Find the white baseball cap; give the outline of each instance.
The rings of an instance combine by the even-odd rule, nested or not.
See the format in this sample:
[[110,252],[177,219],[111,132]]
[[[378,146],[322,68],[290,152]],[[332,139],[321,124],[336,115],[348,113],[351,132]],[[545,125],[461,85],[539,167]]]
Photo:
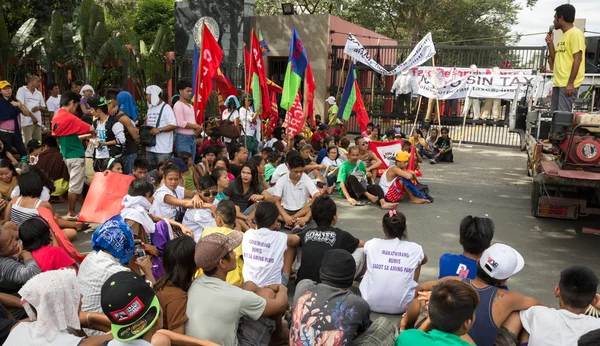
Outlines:
[[326,103],[327,102],[332,105],[336,103],[336,101],[335,97],[331,96],[330,97],[326,99]]
[[504,280],[509,278],[518,273],[524,266],[524,259],[518,251],[508,245],[502,244],[494,244],[484,251],[479,261],[480,267],[491,277],[498,280]]

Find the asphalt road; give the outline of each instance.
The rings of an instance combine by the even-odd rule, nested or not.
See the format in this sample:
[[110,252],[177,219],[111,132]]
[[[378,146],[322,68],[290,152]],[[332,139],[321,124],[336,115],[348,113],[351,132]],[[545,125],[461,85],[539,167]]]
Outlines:
[[[431,205],[416,205],[402,202],[397,209],[406,215],[409,228],[409,239],[422,245],[430,261],[422,267],[420,282],[437,278],[439,257],[446,252],[459,253],[463,250],[458,242],[458,228],[460,220],[467,215],[491,217],[497,226],[494,241],[507,244],[517,249],[525,259],[525,268],[508,282],[511,290],[535,297],[551,306],[557,307],[558,303],[553,294],[554,287],[558,282],[560,270],[572,265],[587,265],[600,274],[600,236],[576,233],[583,227],[600,228],[600,218],[590,217],[577,220],[536,219],[530,215],[531,179],[526,176],[526,157],[517,149],[464,145],[459,149],[455,149],[455,163],[430,165],[426,162],[422,168],[424,176],[420,181],[429,185],[431,195],[436,199]],[[374,206],[353,207],[338,196],[338,226],[364,240],[383,236],[380,220],[385,212]],[[90,251],[91,232],[78,235],[75,241],[77,248],[84,252]],[[65,206],[59,205],[54,208],[66,214]]]

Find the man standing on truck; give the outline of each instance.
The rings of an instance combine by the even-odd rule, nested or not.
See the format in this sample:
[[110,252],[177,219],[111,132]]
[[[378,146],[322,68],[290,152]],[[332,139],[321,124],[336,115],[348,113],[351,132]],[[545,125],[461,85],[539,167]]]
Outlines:
[[555,50],[553,42],[553,31],[549,32],[546,37],[546,41],[549,49],[549,55],[548,59],[550,68],[554,71],[554,77],[550,110],[551,114],[556,110],[563,111],[572,111],[573,103],[577,95],[578,89],[583,82],[585,70],[583,55],[586,50],[584,35],[582,31],[574,26],[575,14],[576,12],[574,6],[569,4],[563,4],[555,9],[554,20],[554,30],[562,30],[563,34]]

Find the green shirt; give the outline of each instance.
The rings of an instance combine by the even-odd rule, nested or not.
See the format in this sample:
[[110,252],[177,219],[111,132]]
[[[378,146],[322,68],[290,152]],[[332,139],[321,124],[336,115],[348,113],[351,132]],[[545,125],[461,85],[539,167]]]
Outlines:
[[467,346],[472,346],[471,344],[461,339],[457,335],[448,333],[438,330],[433,330],[428,333],[414,329],[410,329],[401,333],[397,338],[393,346],[410,346],[414,345],[425,346],[446,346],[450,345]]
[[58,136],[57,138],[60,145],[60,149],[64,159],[85,158],[85,150],[82,144],[82,142],[77,135],[69,135],[67,136]]
[[334,125],[341,122],[340,121],[339,119],[333,119],[336,118],[338,111],[339,108],[338,107],[335,103],[334,105],[331,105],[328,111],[329,119],[329,123],[332,125]]
[[192,191],[196,191],[197,190],[197,186],[196,188],[194,180],[193,178],[191,170],[188,175],[183,175],[184,181],[184,185],[186,190]]
[[276,167],[269,163],[265,165],[265,178],[267,182],[270,182],[271,177],[274,172],[276,169]]
[[[339,168],[337,178],[337,183],[346,182],[347,176],[351,174],[357,166],[357,164],[352,164],[347,160],[342,163]],[[366,174],[367,173],[365,165],[363,161],[358,161],[358,170],[362,171]],[[341,196],[344,197],[342,189],[340,184],[338,184],[338,190]]]

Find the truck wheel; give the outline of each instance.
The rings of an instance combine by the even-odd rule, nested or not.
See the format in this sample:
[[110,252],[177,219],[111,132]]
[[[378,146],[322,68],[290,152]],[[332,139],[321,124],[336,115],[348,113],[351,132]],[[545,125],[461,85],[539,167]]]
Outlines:
[[540,184],[536,181],[534,181],[533,184],[532,188],[531,205],[531,212],[532,216],[537,217],[535,218],[539,217],[538,208],[539,199],[541,195],[540,190]]

